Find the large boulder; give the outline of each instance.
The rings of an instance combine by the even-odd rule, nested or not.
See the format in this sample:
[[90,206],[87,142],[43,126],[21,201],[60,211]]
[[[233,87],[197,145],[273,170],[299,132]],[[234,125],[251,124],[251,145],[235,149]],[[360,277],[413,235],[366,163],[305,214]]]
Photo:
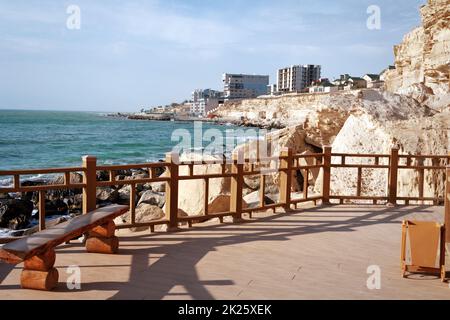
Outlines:
[[12,199],[8,199],[6,200],[0,200],[0,227],[4,228],[8,228],[14,230],[22,229],[26,228],[29,224],[33,209],[33,204],[30,200]]
[[[443,113],[430,117],[426,117],[419,119],[380,121],[366,114],[351,116],[346,123],[333,143],[333,152],[342,153],[366,153],[389,154],[392,147],[398,147],[400,154],[413,154],[447,155],[449,151],[450,113]],[[387,192],[387,169],[364,169],[362,176],[362,195],[377,195],[384,196]],[[353,169],[337,168],[332,170],[331,181],[331,192],[346,195],[356,194],[357,171]],[[398,177],[398,196],[418,196],[418,172],[414,170],[399,170]],[[444,193],[445,183],[444,172],[435,170],[425,170],[425,186],[424,195],[435,197]],[[358,158],[348,158],[345,163],[369,163],[370,159]],[[316,192],[321,188],[316,184]],[[340,159],[333,159],[334,163]]]
[[[120,204],[128,204],[130,203],[131,193],[131,185],[126,185],[122,187],[122,188],[118,190],[118,201],[116,201]],[[134,201],[136,202],[137,198],[137,195],[135,195],[135,197]]]
[[161,208],[164,206],[165,202],[165,193],[155,192],[151,190],[147,190],[142,193],[139,200],[138,205],[138,206],[142,203],[150,204],[151,205],[155,205]]
[[[260,191],[255,191],[243,197],[245,202],[249,208],[254,208],[259,207],[260,203]],[[277,202],[279,198],[279,194],[273,194],[267,195],[268,194],[264,195],[264,204],[267,205],[273,204]]]
[[[197,180],[180,180],[179,184],[178,203],[178,208],[189,215],[189,216],[202,214],[203,212],[205,193],[205,183],[202,178]],[[209,185],[208,204],[211,204],[215,199],[221,195],[230,195],[230,179],[222,178],[214,178],[209,180]],[[198,175],[222,173],[222,169],[220,164],[210,164],[206,165],[194,165],[194,174]],[[197,153],[187,153],[180,156],[180,161],[199,161],[203,159],[207,161],[214,160],[220,161],[223,159],[221,158],[209,155],[204,155]],[[185,165],[181,165],[179,168],[179,176],[188,175],[189,171],[189,167]],[[231,168],[227,168],[228,173]]]
[[98,187],[96,191],[96,197],[98,201],[102,202],[106,202],[117,203],[119,199],[119,193],[117,190],[110,187]]
[[[143,223],[161,219],[165,216],[164,211],[160,207],[153,205],[145,203],[140,203],[135,210],[135,223]],[[131,215],[129,211],[128,212],[119,217],[115,218],[114,222],[118,225],[131,223]],[[148,227],[136,227],[129,229],[133,232],[143,231],[148,229]]]

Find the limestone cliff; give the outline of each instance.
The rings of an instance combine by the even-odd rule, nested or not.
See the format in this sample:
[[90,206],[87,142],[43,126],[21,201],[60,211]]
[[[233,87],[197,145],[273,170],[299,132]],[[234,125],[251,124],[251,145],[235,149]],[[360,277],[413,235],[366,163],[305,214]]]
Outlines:
[[395,69],[387,71],[385,78],[385,84],[388,91],[409,95],[413,97],[423,104],[441,111],[450,107],[450,92],[449,88],[450,84],[450,0],[428,0],[427,5],[421,7],[421,11],[422,25],[409,33],[405,36],[402,43],[394,47],[395,63]]
[[[399,120],[404,119],[427,116],[434,114],[432,110],[419,104],[415,99],[377,89],[364,89],[362,90],[344,91],[328,94],[310,94],[288,95],[270,98],[251,99],[233,103],[227,104],[217,110],[216,114],[223,119],[234,120],[241,120],[245,123],[264,126],[295,126],[304,133],[304,144],[320,147],[333,143],[334,139],[341,129],[348,117],[352,114],[366,113],[372,115],[381,122],[393,119]],[[303,151],[298,148],[294,148],[298,151]]]

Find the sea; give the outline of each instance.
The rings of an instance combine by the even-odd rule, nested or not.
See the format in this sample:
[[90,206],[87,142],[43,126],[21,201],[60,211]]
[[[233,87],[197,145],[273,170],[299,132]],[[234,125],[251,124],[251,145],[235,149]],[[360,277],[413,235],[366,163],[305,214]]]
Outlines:
[[[209,129],[219,130],[225,136],[233,136],[236,127],[229,125],[221,125],[205,122],[167,121],[129,120],[125,118],[112,117],[100,112],[33,111],[25,110],[0,110],[0,170],[77,166],[81,166],[82,156],[87,155],[95,155],[99,164],[122,164],[152,162],[164,159],[166,153],[179,143],[179,138],[173,138],[173,134],[181,131],[194,135],[194,126],[201,127],[203,134]],[[0,177],[0,185],[11,185],[11,177]],[[45,178],[41,176],[30,177],[31,180]],[[236,136],[235,144],[243,142]],[[198,146],[193,147],[201,148],[205,146]]]
[[[122,117],[112,117],[105,113],[97,112],[38,111],[22,110],[0,110],[0,188],[12,185],[12,176],[1,176],[1,170],[26,169],[81,166],[83,155],[96,155],[98,163],[107,165],[154,162],[164,159],[166,153],[171,151],[174,147],[180,143],[180,136],[186,137],[190,135],[193,142],[195,138],[194,128],[196,128],[197,139],[204,140],[202,145],[192,143],[192,151],[201,151],[211,143],[211,136],[217,136],[221,133],[223,140],[227,139],[229,145],[236,145],[257,138],[256,129],[242,137],[242,129],[229,124],[221,125],[205,122],[129,120]],[[0,227],[0,238],[20,235],[24,230],[11,230]],[[53,178],[53,175],[30,175],[22,176],[22,180],[47,180]],[[38,225],[37,211],[34,209],[29,228]],[[56,218],[62,218],[49,216],[46,220],[51,221]],[[233,143],[229,144],[230,138]]]

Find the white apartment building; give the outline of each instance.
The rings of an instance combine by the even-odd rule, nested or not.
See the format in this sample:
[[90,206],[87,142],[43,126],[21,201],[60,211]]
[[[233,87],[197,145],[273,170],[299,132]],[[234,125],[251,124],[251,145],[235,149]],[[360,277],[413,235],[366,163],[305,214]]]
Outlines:
[[311,85],[313,81],[319,80],[321,76],[321,65],[294,65],[289,67],[283,68],[278,70],[277,75],[277,88],[278,92],[297,92],[303,90]]

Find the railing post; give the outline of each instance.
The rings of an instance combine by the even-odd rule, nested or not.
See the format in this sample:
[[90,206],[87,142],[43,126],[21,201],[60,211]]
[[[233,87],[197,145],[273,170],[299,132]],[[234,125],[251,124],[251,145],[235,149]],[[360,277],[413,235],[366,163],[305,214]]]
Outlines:
[[283,148],[280,153],[280,168],[285,169],[282,171],[280,171],[280,202],[284,204],[284,208],[286,212],[290,210],[291,194],[292,180],[292,164],[293,160],[292,155],[293,157],[292,149],[288,148]]
[[243,176],[244,170],[244,154],[242,149],[232,154],[232,158],[233,162],[232,167],[231,188],[230,207],[230,211],[234,213],[233,216],[233,221],[238,222],[242,221],[242,213],[243,191],[243,186],[244,180]]
[[82,197],[83,203],[82,207],[83,209],[83,214],[85,214],[96,209],[96,165],[97,158],[95,156],[91,156],[87,155],[82,158],[84,171],[83,174],[83,183],[86,185],[83,189],[83,199]]
[[178,199],[179,177],[179,154],[172,152],[166,154],[166,162],[169,163],[168,167],[168,171],[170,179],[166,184],[166,194],[165,192],[166,200],[166,206],[165,210],[166,218],[169,220],[168,231],[174,231],[178,230]]
[[392,205],[396,205],[397,203],[397,187],[398,167],[398,163],[399,159],[398,155],[399,153],[399,149],[397,148],[392,148],[391,151],[390,159],[389,164],[389,172],[388,193],[388,204]]
[[445,200],[444,199],[445,206],[445,220],[444,224],[445,230],[445,242],[448,243],[450,242],[450,166],[446,166],[446,173],[445,182],[446,180],[445,187],[445,194],[444,196]]
[[39,231],[41,231],[45,229],[46,228],[46,224],[45,215],[46,215],[45,211],[46,191],[40,190],[39,193],[39,206],[38,210],[39,216]]
[[330,146],[324,146],[323,151],[323,175],[322,196],[322,203],[325,204],[329,204],[330,202],[330,195],[331,173],[331,159],[332,147]]

